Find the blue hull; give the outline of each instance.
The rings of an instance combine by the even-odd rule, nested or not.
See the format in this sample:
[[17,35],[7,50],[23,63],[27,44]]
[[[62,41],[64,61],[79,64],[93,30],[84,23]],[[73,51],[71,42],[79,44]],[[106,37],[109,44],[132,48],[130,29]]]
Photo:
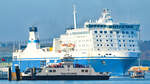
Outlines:
[[[75,65],[76,64],[91,65],[95,70],[97,72],[109,72],[113,73],[110,75],[117,75],[115,76],[124,75],[127,71],[135,62],[136,60],[137,62],[137,57],[133,57],[135,58],[115,58],[117,59],[111,58],[91,58],[93,59],[87,58],[89,59],[76,58],[74,61]],[[43,63],[42,61],[44,60],[34,60],[30,59],[32,60],[25,60],[17,61],[17,60],[15,61],[14,59],[12,67],[13,68],[13,72],[15,72],[15,68],[14,68],[16,64],[18,64],[21,70],[22,73],[27,67],[39,67],[44,64]],[[50,59],[50,63],[53,63],[57,61],[51,60]],[[58,63],[62,61],[58,60],[57,60]]]

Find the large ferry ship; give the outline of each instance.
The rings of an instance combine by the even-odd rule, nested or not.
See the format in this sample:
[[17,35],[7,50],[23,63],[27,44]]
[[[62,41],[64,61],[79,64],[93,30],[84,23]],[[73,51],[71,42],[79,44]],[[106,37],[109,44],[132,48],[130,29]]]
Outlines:
[[[126,73],[129,68],[137,59],[140,55],[140,51],[138,45],[139,29],[140,25],[139,24],[119,23],[113,22],[109,9],[104,9],[102,13],[102,15],[98,20],[85,22],[84,27],[82,28],[78,28],[76,27],[75,10],[74,13],[74,28],[67,29],[65,33],[66,34],[61,34],[59,38],[54,38],[53,40],[53,44],[52,48],[47,47],[43,48],[40,48],[40,43],[38,35],[37,27],[33,27],[35,26],[29,28],[29,40],[26,48],[22,50],[20,49],[13,52],[13,63],[12,67],[16,66],[20,66],[21,72],[25,70],[28,67],[40,67],[43,65],[59,63],[61,62],[60,58],[64,57],[66,53],[71,55],[74,59],[74,64],[78,64],[91,65],[97,73],[98,72],[112,72],[112,75],[122,75]],[[14,73],[14,68],[13,70]]]

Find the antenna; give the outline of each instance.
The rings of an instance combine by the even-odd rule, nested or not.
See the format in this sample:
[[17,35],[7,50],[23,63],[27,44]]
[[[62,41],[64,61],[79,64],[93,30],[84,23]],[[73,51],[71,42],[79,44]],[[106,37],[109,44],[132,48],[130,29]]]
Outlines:
[[[141,35],[141,28],[139,28],[139,43],[140,45]],[[141,60],[140,57],[141,59],[141,55],[140,53],[139,60],[139,66],[141,66]]]
[[74,4],[73,6],[73,10],[74,22],[74,27],[76,30],[76,8]]

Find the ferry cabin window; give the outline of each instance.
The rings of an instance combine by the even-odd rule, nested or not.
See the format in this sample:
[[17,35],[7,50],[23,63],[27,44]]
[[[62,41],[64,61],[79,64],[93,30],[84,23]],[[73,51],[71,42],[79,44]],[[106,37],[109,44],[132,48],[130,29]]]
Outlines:
[[97,33],[97,31],[94,31],[94,33]]
[[110,34],[114,33],[112,32],[114,31],[110,31]]
[[117,34],[119,34],[119,31],[116,31]]
[[126,47],[125,43],[124,46],[125,47]]
[[104,31],[105,35],[107,32],[108,31]]
[[120,45],[119,45],[120,47],[122,46]]
[[81,70],[81,72],[84,72],[84,70]]
[[56,72],[56,70],[49,70],[49,72]]
[[131,30],[131,34],[134,34],[133,30],[132,32]]
[[122,30],[122,34],[125,34],[124,30],[123,32]]
[[52,70],[49,70],[49,72],[52,72]]
[[88,70],[85,70],[85,72],[88,72]]
[[103,33],[103,31],[100,31],[100,33]]
[[53,70],[53,72],[56,72],[56,70]]

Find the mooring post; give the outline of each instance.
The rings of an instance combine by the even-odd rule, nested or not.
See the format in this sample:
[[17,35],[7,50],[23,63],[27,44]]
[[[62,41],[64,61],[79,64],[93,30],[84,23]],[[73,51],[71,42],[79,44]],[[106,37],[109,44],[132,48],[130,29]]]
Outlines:
[[11,81],[12,79],[11,71],[11,67],[8,67],[8,80]]
[[36,69],[34,66],[31,71],[32,75],[32,79],[34,80],[35,79]]
[[20,71],[19,66],[15,66],[16,75],[16,79],[17,81],[20,80]]

